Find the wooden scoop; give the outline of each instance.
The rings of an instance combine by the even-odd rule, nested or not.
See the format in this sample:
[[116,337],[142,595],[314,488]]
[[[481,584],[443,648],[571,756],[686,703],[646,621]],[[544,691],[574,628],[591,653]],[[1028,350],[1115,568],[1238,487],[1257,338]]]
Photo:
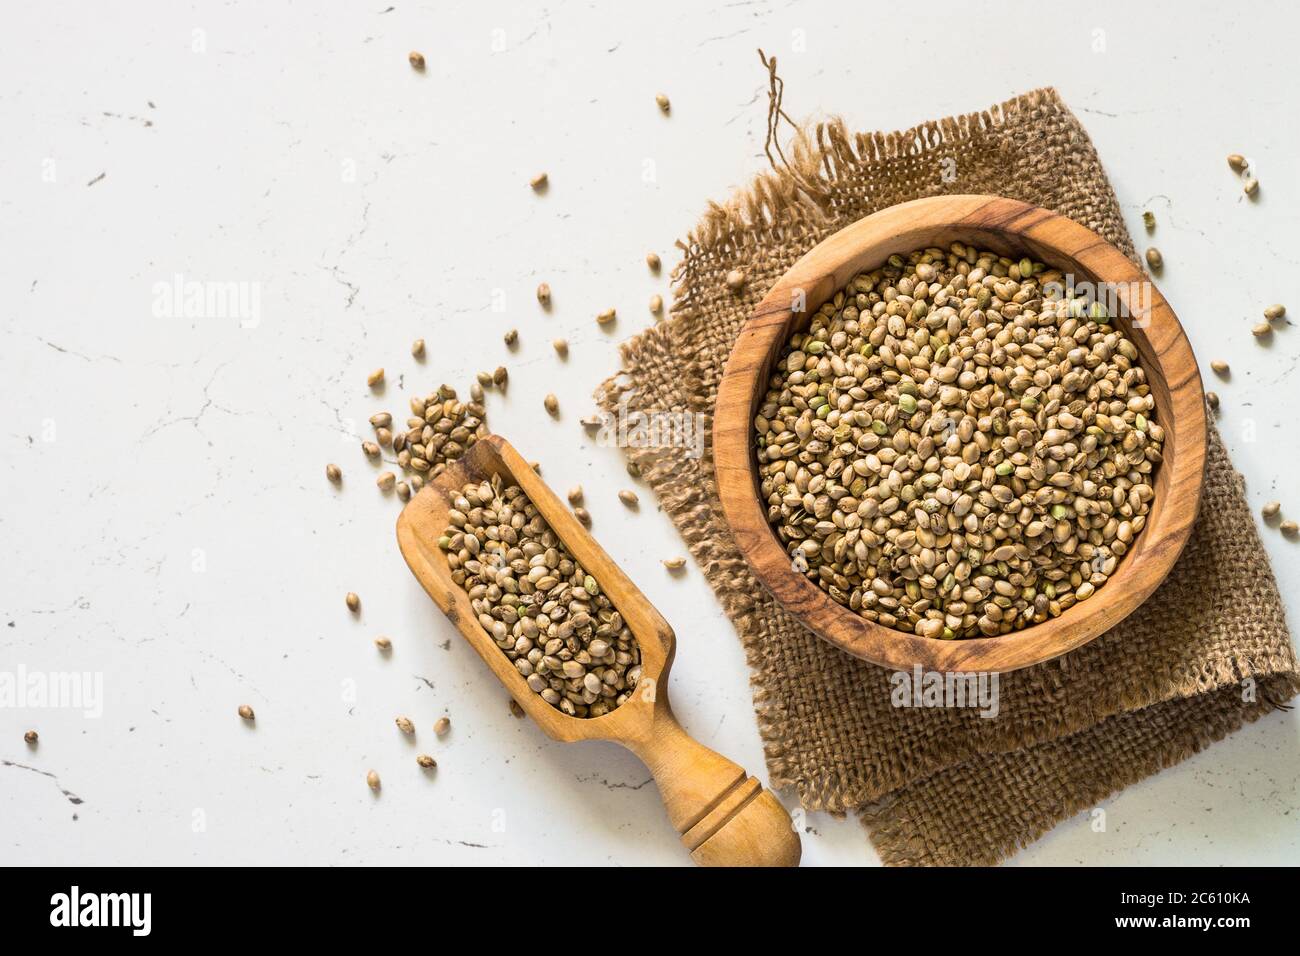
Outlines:
[[[397,522],[398,546],[416,578],[531,718],[552,738],[566,742],[601,738],[617,742],[635,753],[652,772],[672,824],[697,863],[708,866],[794,866],[800,860],[801,842],[783,805],[741,767],[697,742],[681,728],[670,708],[667,683],[675,649],[675,636],[665,620],[507,441],[495,435],[482,439],[406,505]],[[630,698],[608,714],[595,718],[573,718],[550,706],[533,691],[479,623],[465,591],[452,580],[446,556],[437,543],[448,526],[450,503],[466,484],[496,476],[520,486],[578,563],[596,578],[640,645],[642,677]]]

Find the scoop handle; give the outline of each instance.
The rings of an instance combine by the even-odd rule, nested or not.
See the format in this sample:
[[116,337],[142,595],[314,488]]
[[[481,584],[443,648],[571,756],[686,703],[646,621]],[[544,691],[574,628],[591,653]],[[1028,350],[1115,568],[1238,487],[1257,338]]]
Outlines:
[[740,766],[694,740],[665,707],[658,712],[649,737],[628,744],[652,772],[670,820],[696,863],[705,866],[797,866],[801,855],[801,842],[789,814],[771,792],[765,789]]

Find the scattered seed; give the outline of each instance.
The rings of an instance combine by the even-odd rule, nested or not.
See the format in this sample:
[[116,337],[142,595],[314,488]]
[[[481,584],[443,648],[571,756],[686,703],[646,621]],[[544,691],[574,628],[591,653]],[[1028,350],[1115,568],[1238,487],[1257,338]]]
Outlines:
[[438,719],[434,725],[434,731],[437,736],[444,736],[450,731],[451,723],[449,717],[443,716]]
[[1261,510],[1262,516],[1266,519],[1270,519],[1276,517],[1280,512],[1282,504],[1278,501],[1272,501],[1265,504]]
[[549,308],[551,301],[551,289],[548,283],[542,282],[537,286],[536,295],[538,302],[545,308]]
[[1262,322],[1252,327],[1251,332],[1258,339],[1267,337],[1272,334],[1272,326],[1267,322]]
[[485,371],[481,371],[477,373],[476,378],[478,384],[485,388],[493,386],[493,377],[492,373]]
[[591,528],[592,520],[590,513],[583,507],[578,506],[573,509],[574,516],[585,528]]
[[658,293],[651,296],[649,303],[649,309],[651,313],[658,315],[663,311],[663,299]]
[[255,720],[255,714],[253,708],[250,706],[245,704],[238,707],[238,715],[246,721],[251,721]]
[[1155,271],[1160,271],[1163,267],[1164,263],[1162,253],[1155,247],[1150,247],[1146,250],[1145,257],[1149,267]]
[[341,470],[338,465],[330,463],[326,467],[325,472],[328,480],[333,483],[337,484],[341,482],[342,474]]
[[613,322],[616,318],[616,309],[610,308],[597,313],[596,320],[599,324],[604,325]]
[[1244,156],[1235,153],[1228,155],[1227,160],[1229,166],[1235,171],[1239,173],[1246,168],[1247,162]]
[[369,423],[375,428],[390,428],[392,424],[392,415],[387,412],[377,412],[369,418]]
[[426,68],[425,57],[419,52],[413,51],[408,54],[408,60],[412,68],[418,71],[422,71]]
[[640,677],[640,650],[625,621],[596,581],[572,556],[520,487],[495,479],[463,486],[442,541],[453,580],[464,588],[479,623],[537,695],[569,717],[599,717],[627,700]]
[[408,501],[411,496],[411,487],[404,481],[398,481],[395,488],[398,498],[403,501]]
[[348,592],[345,598],[346,605],[349,610],[355,613],[359,610],[360,604],[359,596],[353,592]]
[[29,730],[24,733],[24,742],[30,746],[33,746],[37,744],[39,739],[39,734],[34,730]]
[[1300,531],[1300,527],[1295,520],[1287,520],[1278,525],[1281,532],[1288,537],[1295,537]]
[[391,640],[385,636],[380,636],[374,639],[374,642],[377,648],[381,651],[386,652],[391,650],[392,646]]
[[504,389],[508,383],[509,373],[505,366],[500,366],[493,372],[492,379],[493,383],[499,388]]
[[366,774],[366,782],[368,786],[372,791],[377,792],[380,790],[381,784],[380,778],[377,772],[372,769]]
[[545,172],[541,172],[533,177],[529,183],[530,185],[535,191],[540,190],[548,184],[548,174]]
[[512,698],[508,701],[510,713],[516,718],[521,719],[525,717],[526,713],[523,707]]
[[1142,215],[1145,228],[1149,232],[1155,231],[1156,223],[1156,219],[1154,213],[1150,211],[1144,211]]
[[391,430],[387,428],[381,427],[376,430],[376,441],[382,446],[387,446],[391,447],[393,439]]
[[369,440],[362,441],[362,450],[369,458],[377,458],[381,453],[381,449],[377,443]]
[[685,566],[685,558],[681,557],[674,557],[672,558],[663,560],[663,564],[666,569],[673,572],[680,570]]
[[368,386],[374,389],[384,382],[385,374],[383,368],[379,368],[370,373],[367,379]]
[[633,491],[624,489],[618,492],[619,500],[626,506],[630,508],[634,508],[638,507],[639,501],[638,497]]
[[377,477],[376,484],[379,489],[384,492],[392,491],[395,486],[396,478],[392,472],[386,471],[380,473]]
[[625,469],[630,477],[634,479],[640,479],[642,476],[641,467],[634,461],[630,460],[626,462]]
[[404,734],[409,735],[415,734],[415,726],[411,720],[404,716],[398,716],[395,720],[396,727]]
[[1267,320],[1274,321],[1284,318],[1286,314],[1286,309],[1284,305],[1280,304],[1274,304],[1267,307],[1264,311],[1264,316]]
[[659,272],[661,268],[661,260],[657,253],[653,252],[646,253],[646,261],[647,265],[652,272]]
[[1226,361],[1217,359],[1210,362],[1213,372],[1222,377],[1226,377],[1230,372],[1230,366]]
[[504,343],[509,347],[515,346],[518,340],[518,330],[513,328],[505,333],[503,337]]
[[1218,411],[1220,404],[1220,399],[1216,392],[1210,391],[1206,391],[1205,397],[1209,406],[1212,411]]
[[412,356],[417,359],[422,359],[425,355],[425,340],[422,338],[418,338],[412,343],[411,350]]
[[743,289],[747,275],[741,270],[735,269],[728,272],[726,279],[726,283],[729,289],[734,292],[738,292]]
[[566,339],[562,338],[555,338],[552,344],[555,351],[559,356],[564,357],[568,355],[568,343]]
[[1246,196],[1253,198],[1257,193],[1259,188],[1259,184],[1256,178],[1249,176],[1245,180],[1243,186],[1243,191]]
[[671,106],[669,98],[663,93],[656,94],[655,100],[658,106],[664,113],[669,113]]
[[471,400],[477,403],[482,403],[484,399],[484,390],[483,386],[477,382],[472,383],[470,390]]
[[547,413],[553,417],[557,416],[559,412],[559,405],[558,398],[552,393],[548,393],[544,398],[544,406]]
[[437,767],[436,759],[426,754],[421,754],[416,757],[417,764],[423,769],[432,769]]

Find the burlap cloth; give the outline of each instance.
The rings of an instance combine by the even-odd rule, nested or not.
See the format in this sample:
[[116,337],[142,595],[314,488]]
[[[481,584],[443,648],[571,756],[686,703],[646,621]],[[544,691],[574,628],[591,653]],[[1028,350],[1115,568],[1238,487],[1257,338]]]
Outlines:
[[[891,707],[887,670],[850,657],[813,635],[765,594],[735,548],[715,493],[710,449],[692,459],[684,448],[628,448],[733,621],[748,656],[758,720],[773,786],[793,786],[806,809],[859,812],[882,859],[889,864],[991,864],[1003,859],[1061,821],[1281,706],[1300,690],[1300,679],[1277,588],[1237,475],[1213,426],[1199,523],[1171,576],[1149,601],[1117,628],[1061,659],[1001,677],[999,716],[983,720],[974,709],[916,709]],[[736,333],[772,284],[806,251],[843,226],[895,203],[945,193],[999,194],[1043,206],[1083,223],[1134,257],[1117,201],[1087,134],[1053,89],[1043,88],[977,114],[931,122],[902,133],[850,134],[836,121],[797,136],[787,164],[761,176],[725,205],[712,204],[684,243],[670,318],[623,345],[624,371],[602,385],[596,396],[606,410],[694,412],[703,415],[709,436],[717,386]],[[747,272],[744,295],[730,293],[723,279],[732,268]]]

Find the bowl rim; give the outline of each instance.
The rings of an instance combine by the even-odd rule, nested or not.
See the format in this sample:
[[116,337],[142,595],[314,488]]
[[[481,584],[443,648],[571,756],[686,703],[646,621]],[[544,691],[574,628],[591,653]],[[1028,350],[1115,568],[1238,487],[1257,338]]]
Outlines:
[[[719,385],[713,425],[713,456],[719,499],[736,544],[755,576],[778,603],[823,639],[854,656],[891,668],[967,672],[1006,672],[1050,660],[1093,640],[1132,613],[1165,579],[1187,542],[1199,508],[1206,460],[1207,422],[1200,373],[1186,332],[1150,277],[1115,247],[1074,220],[1026,203],[998,196],[962,195],[926,198],[888,207],[831,235],[808,252],[781,277],[754,310],[735,341]],[[877,267],[891,253],[948,243],[959,237],[987,248],[1018,249],[1057,267],[1079,271],[1110,288],[1127,312],[1115,320],[1138,348],[1166,435],[1163,459],[1156,473],[1156,494],[1146,525],[1104,586],[1054,619],[997,637],[954,640],[925,638],[871,622],[839,603],[793,568],[761,505],[752,445],[752,423],[773,363],[795,325],[813,313],[861,271]],[[1130,312],[1145,321],[1133,324]]]

